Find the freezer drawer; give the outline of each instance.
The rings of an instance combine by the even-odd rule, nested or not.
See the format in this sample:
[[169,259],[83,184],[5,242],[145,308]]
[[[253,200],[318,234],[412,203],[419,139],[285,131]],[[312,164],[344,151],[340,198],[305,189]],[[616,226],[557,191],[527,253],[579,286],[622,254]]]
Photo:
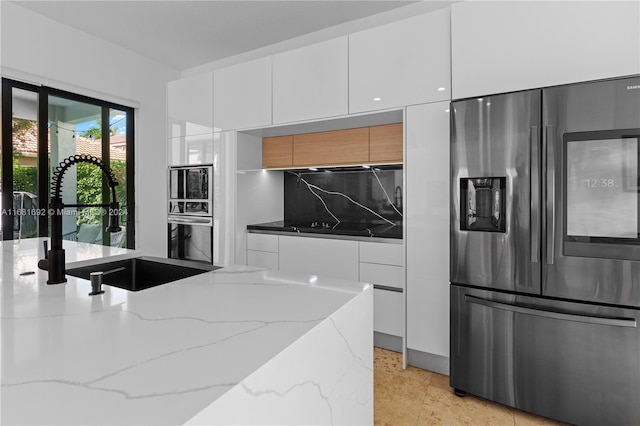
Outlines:
[[453,388],[524,410],[563,421],[581,425],[624,424],[640,424],[640,331],[640,310],[616,308],[582,303],[564,302],[541,298],[488,291],[451,285],[451,359],[450,384]]

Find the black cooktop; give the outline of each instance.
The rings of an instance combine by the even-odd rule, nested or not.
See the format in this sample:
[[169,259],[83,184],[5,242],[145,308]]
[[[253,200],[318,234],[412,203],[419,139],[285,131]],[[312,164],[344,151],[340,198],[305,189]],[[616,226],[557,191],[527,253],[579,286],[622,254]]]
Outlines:
[[279,221],[250,225],[246,228],[250,230],[262,230],[288,232],[329,234],[373,237],[402,239],[403,235],[401,222],[395,223],[388,223],[383,221],[377,222],[347,222],[325,221],[312,221],[308,222],[292,221]]

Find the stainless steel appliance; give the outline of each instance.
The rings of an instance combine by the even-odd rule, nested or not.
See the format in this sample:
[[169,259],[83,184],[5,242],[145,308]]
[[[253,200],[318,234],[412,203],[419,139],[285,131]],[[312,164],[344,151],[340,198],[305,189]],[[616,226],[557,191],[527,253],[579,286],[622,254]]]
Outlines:
[[640,424],[640,196],[639,189],[640,116],[640,76],[554,87],[452,102],[451,235],[451,360],[450,385],[461,395],[467,392],[541,415],[576,424]]
[[198,261],[213,264],[213,166],[209,164],[193,166],[175,166],[169,167],[168,176],[169,197],[168,202],[168,258]]

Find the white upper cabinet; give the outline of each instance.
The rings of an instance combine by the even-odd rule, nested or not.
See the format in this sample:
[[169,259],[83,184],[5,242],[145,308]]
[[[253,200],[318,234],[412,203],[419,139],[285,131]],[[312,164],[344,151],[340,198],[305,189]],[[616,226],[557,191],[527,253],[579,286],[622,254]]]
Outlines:
[[168,83],[167,94],[168,138],[174,138],[209,133],[213,132],[213,73],[210,72],[174,81]]
[[450,13],[448,8],[362,31],[349,36],[349,113],[391,108],[450,99]]
[[222,130],[243,129],[271,125],[272,82],[271,77],[271,57],[265,57],[214,71],[214,126]]
[[273,123],[277,124],[346,115],[348,111],[348,40],[346,36],[278,54],[273,56]]
[[461,98],[613,77],[640,73],[640,3],[636,1],[552,1],[483,2],[465,1],[451,5],[452,21],[452,74],[453,98]]

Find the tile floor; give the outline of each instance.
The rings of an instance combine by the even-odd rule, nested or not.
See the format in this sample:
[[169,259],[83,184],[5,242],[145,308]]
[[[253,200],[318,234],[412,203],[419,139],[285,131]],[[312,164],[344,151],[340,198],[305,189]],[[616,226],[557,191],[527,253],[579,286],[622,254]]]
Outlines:
[[374,424],[383,426],[438,425],[560,425],[563,424],[546,418],[540,417],[470,395],[460,398],[454,395],[453,389],[449,387],[448,376],[413,367],[403,370],[401,354],[375,347],[374,354]]

